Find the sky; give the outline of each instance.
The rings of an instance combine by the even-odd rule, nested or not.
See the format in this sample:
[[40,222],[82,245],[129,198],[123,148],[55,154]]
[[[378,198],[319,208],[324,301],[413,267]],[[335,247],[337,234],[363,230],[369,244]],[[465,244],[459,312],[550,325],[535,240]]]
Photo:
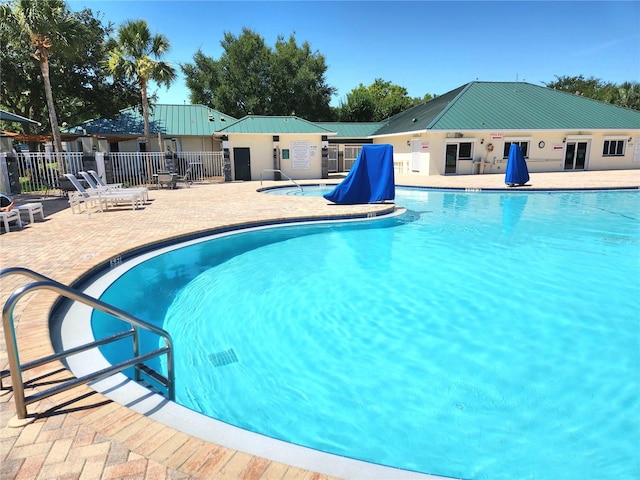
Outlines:
[[338,106],[350,91],[361,84],[368,86],[378,78],[406,88],[410,97],[422,97],[426,94],[441,95],[471,81],[521,81],[541,85],[556,81],[556,77],[581,75],[619,84],[626,81],[640,82],[640,1],[446,1],[304,1],[120,0],[66,0],[74,12],[86,7],[100,13],[103,23],[111,22],[117,27],[125,21],[145,19],[153,35],[159,32],[168,38],[172,49],[163,59],[172,63],[179,76],[170,88],[156,87],[159,103],[178,104],[190,103],[189,92],[179,65],[192,62],[197,49],[217,61],[223,53],[220,43],[225,33],[240,36],[244,27],[258,33],[269,47],[273,47],[279,35],[287,38],[293,33],[299,45],[308,41],[312,51],[322,54],[328,67],[325,76],[326,83],[336,89],[330,105]]

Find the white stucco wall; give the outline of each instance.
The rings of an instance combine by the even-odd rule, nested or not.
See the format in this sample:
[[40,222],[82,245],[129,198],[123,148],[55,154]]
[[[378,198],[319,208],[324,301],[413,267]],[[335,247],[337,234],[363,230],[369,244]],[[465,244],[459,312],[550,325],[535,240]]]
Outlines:
[[[279,145],[281,153],[280,169],[287,175],[295,180],[304,179],[317,179],[322,177],[322,164],[321,135],[295,134],[279,135]],[[249,148],[250,154],[251,180],[260,180],[261,173],[266,169],[274,169],[273,154],[273,135],[236,134],[229,136],[229,144],[231,159],[232,178],[235,178],[234,148]],[[301,164],[294,165],[293,142],[309,142],[309,163],[307,167],[299,168]],[[263,173],[263,179],[274,179],[274,173],[269,171]],[[283,151],[289,149],[289,159],[284,158]]]
[[176,138],[176,142],[179,147],[179,151],[190,152],[205,151],[203,152],[217,151],[221,151],[220,141],[211,137],[183,136],[185,137],[171,137]]
[[[471,143],[471,160],[458,160],[455,175],[476,174],[482,170],[480,163],[484,163],[484,173],[505,173],[507,160],[504,156],[504,147],[506,142],[525,141],[529,143],[527,163],[530,172],[550,172],[563,171],[567,143],[587,142],[587,152],[585,170],[603,170],[640,168],[640,157],[634,155],[636,143],[640,142],[640,130],[572,132],[568,131],[478,131],[459,132],[463,137],[456,137],[455,132],[424,132],[375,138],[374,143],[388,143],[394,145],[394,162],[396,166],[396,172],[426,175],[444,175],[446,150],[447,144],[466,142]],[[623,140],[625,149],[623,156],[603,156],[603,147],[605,140]],[[418,152],[413,151],[414,142],[418,142]],[[491,144],[493,151],[488,149]]]
[[[318,179],[322,177],[322,146],[321,135],[280,135],[280,142],[281,156],[282,158],[282,150],[289,149],[290,151],[289,159],[281,158],[281,166],[281,170],[293,179]],[[294,165],[293,150],[292,142],[299,142],[302,141],[309,141],[309,166],[302,169],[303,165]]]

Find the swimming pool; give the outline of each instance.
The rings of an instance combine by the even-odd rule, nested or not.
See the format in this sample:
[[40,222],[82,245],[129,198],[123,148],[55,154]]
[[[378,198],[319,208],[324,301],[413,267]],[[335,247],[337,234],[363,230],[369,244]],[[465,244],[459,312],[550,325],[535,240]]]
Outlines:
[[[640,470],[635,450],[640,438],[638,407],[640,366],[638,305],[640,254],[637,211],[638,192],[469,193],[399,189],[396,203],[410,209],[404,216],[367,222],[279,227],[227,236],[153,257],[122,274],[101,298],[171,331],[177,346],[177,401],[234,425],[315,448],[400,468],[466,478],[636,478]],[[103,324],[96,315],[94,326]]]

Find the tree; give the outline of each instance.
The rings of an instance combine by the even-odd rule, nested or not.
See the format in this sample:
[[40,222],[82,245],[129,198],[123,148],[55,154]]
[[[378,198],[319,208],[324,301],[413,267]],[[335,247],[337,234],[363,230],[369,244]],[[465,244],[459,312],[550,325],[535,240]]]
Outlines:
[[[122,81],[112,81],[111,76],[105,71],[106,41],[113,30],[112,24],[103,25],[89,8],[72,14],[80,24],[76,32],[75,48],[58,49],[55,55],[49,56],[49,75],[52,88],[55,92],[55,104],[56,116],[62,124],[76,125],[86,120],[99,117],[112,118],[120,109],[140,103],[139,94],[132,84]],[[44,133],[52,131],[47,112],[46,99],[39,64],[31,58],[32,48],[28,36],[24,35],[10,23],[2,22],[0,26],[0,68],[0,104],[6,109],[18,114],[42,122],[40,127],[24,124],[20,127],[24,133]]]
[[[212,108],[216,108],[214,100],[215,96],[215,86],[219,84],[218,75],[218,62],[207,56],[199,48],[193,57],[194,64],[181,64],[181,69],[185,75],[186,85],[190,92],[190,100],[192,104],[199,104],[208,106]],[[225,112],[231,115],[231,112]]]
[[144,128],[144,134],[147,148],[151,147],[151,138],[149,122],[149,106],[148,87],[150,81],[169,87],[176,77],[175,69],[168,63],[160,59],[170,50],[170,45],[165,35],[157,34],[152,36],[144,20],[126,21],[118,30],[117,39],[112,43],[108,56],[108,71],[117,79],[123,79],[135,82],[140,90]]
[[618,99],[616,103],[620,106],[636,110],[640,110],[640,83],[636,82],[625,82],[619,86],[617,94]]
[[366,87],[362,84],[347,94],[346,102],[341,103],[340,108],[340,121],[356,121],[360,122],[371,121],[381,121],[405,110],[415,104],[414,100],[409,97],[406,88],[391,83],[378,78],[370,85]]
[[556,81],[544,84],[549,88],[559,90],[616,105],[634,109],[640,110],[640,87],[638,83],[634,82],[625,82],[619,85],[592,77],[585,79],[583,75],[570,77],[568,76],[556,76]]
[[327,68],[324,57],[317,52],[312,52],[308,42],[298,45],[294,35],[285,40],[283,36],[278,37],[274,49],[269,48],[262,37],[248,28],[244,28],[241,35],[237,36],[227,32],[221,42],[224,51],[219,60],[206,56],[199,49],[194,56],[193,62],[181,65],[192,102],[203,104],[236,117],[241,117],[249,114],[264,115],[288,115],[295,114],[312,121],[327,119],[331,114],[329,103],[335,89],[327,85],[324,76]]
[[361,84],[346,95],[346,102],[341,102],[338,108],[339,121],[346,122],[366,122],[375,121],[375,103],[373,97],[367,88]]
[[286,42],[283,36],[278,37],[272,57],[270,80],[271,99],[270,108],[274,115],[283,114],[294,114],[306,119],[315,121],[328,120],[331,114],[329,104],[335,89],[327,85],[324,78],[327,68],[324,57],[317,52],[312,52],[309,43],[305,41],[300,47],[292,34]]
[[28,37],[32,51],[31,55],[38,61],[44,85],[48,113],[54,141],[54,148],[57,153],[62,152],[62,144],[50,78],[49,58],[53,53],[66,49],[74,49],[76,45],[76,35],[80,25],[70,12],[63,0],[42,0],[38,1],[24,0],[14,0],[12,9],[9,3],[2,4],[0,15],[3,21],[15,31],[20,32]]
[[225,33],[224,38],[221,42],[224,52],[216,65],[218,75],[210,80],[219,82],[212,85],[215,108],[236,117],[240,117],[250,114],[273,114],[269,107],[270,95],[269,87],[271,54],[262,37],[245,27],[241,36],[237,37],[230,33]]
[[437,96],[438,95],[432,95],[428,93],[421,97],[413,97],[411,106],[416,106],[427,102],[431,100]]

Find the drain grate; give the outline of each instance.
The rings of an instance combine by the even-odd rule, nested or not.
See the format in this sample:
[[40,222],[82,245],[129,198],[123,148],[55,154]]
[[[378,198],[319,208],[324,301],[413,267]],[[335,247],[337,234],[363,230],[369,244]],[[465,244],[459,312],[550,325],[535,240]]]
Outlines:
[[219,367],[227,365],[238,362],[238,359],[233,349],[229,349],[224,351],[223,351],[212,354],[208,357],[210,361],[214,367]]

